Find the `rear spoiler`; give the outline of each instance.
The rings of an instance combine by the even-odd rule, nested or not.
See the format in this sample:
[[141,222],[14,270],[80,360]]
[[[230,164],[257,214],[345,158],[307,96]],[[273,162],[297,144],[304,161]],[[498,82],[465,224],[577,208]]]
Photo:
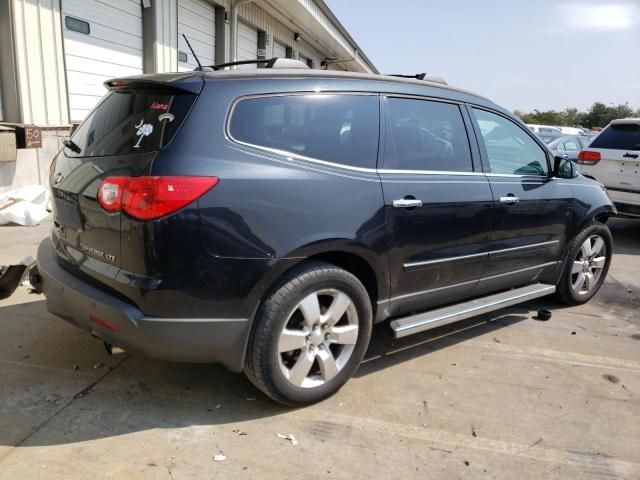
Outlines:
[[186,93],[199,94],[203,87],[204,81],[200,76],[189,74],[183,74],[179,75],[164,75],[158,79],[151,76],[143,76],[119,78],[111,79],[104,82],[104,86],[109,90],[114,91],[122,91],[130,89],[160,90],[178,93]]
[[609,125],[636,125],[640,126],[640,118],[624,118],[622,119],[616,119],[611,121]]

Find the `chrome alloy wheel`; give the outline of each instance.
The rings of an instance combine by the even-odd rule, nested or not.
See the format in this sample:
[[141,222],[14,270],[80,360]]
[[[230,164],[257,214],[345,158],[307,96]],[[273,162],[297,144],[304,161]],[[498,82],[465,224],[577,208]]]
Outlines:
[[348,362],[354,350],[358,337],[359,324],[357,310],[351,298],[343,292],[335,289],[325,289],[309,294],[293,309],[279,337],[278,346],[279,365],[282,373],[289,382],[298,387],[309,388],[321,386],[336,376]]
[[587,238],[580,247],[572,265],[571,276],[572,290],[579,295],[585,295],[591,292],[596,286],[601,276],[606,263],[607,253],[604,239],[598,235],[594,235]]

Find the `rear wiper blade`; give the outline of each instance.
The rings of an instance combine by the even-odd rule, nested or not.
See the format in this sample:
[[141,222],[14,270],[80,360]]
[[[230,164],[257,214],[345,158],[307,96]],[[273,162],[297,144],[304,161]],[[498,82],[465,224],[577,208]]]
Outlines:
[[70,139],[64,139],[63,141],[63,145],[68,148],[75,153],[80,154],[81,152],[81,148]]

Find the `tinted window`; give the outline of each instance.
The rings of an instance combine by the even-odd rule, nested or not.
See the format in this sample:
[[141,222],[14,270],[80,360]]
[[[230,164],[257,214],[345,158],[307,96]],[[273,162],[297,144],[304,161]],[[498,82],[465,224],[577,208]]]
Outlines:
[[546,175],[548,171],[546,152],[518,125],[504,117],[483,110],[472,109],[479,125],[489,163],[491,173],[525,175]]
[[390,98],[388,102],[388,120],[385,153],[384,168],[391,169],[449,171],[472,171],[471,155],[468,139],[459,107],[452,104],[412,99]]
[[127,89],[122,91],[111,92],[89,115],[76,131],[71,139],[79,148],[80,152],[73,152],[68,148],[64,149],[67,155],[80,157],[118,155],[149,152],[158,150],[172,139],[186,116],[196,96],[191,94],[174,94]]
[[263,147],[267,147],[308,157],[358,167],[375,168],[376,164],[378,144],[379,114],[378,97],[369,95],[334,95],[314,94],[253,98],[239,101],[234,109],[229,125],[230,133],[236,140]]
[[634,124],[628,125],[612,125],[603,130],[593,141],[590,145],[591,148],[601,148],[640,151],[640,125]]

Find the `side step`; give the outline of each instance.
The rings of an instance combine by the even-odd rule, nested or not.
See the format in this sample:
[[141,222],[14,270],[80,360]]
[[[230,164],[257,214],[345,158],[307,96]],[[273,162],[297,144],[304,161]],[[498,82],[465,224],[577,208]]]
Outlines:
[[396,338],[400,338],[455,322],[517,304],[554,293],[557,288],[553,285],[538,283],[496,294],[441,308],[394,320],[390,324]]

